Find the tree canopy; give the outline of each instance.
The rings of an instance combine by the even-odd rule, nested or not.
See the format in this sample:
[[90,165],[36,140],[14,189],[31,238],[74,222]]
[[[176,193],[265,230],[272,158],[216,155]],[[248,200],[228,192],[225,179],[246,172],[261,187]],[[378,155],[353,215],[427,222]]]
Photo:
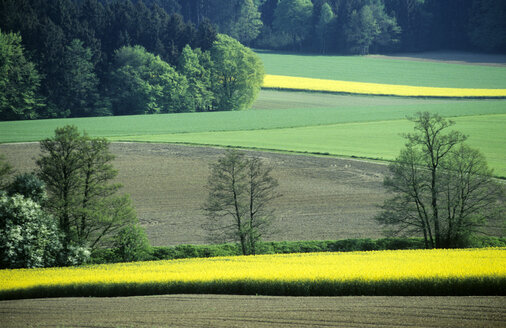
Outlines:
[[[253,0],[254,9],[248,1],[240,0],[196,0],[192,1],[178,0],[179,8],[171,7],[189,20],[196,24],[207,18],[218,27],[219,32],[230,35],[242,42],[255,47],[320,52],[325,41],[325,52],[361,54],[371,37],[373,40],[368,50],[372,52],[451,50],[506,52],[506,32],[505,25],[506,2],[501,0],[313,0]],[[250,17],[254,17],[259,11],[261,23],[248,29],[255,32],[260,29],[258,36],[252,40],[232,31],[237,26],[246,26],[237,22],[245,21],[242,12],[250,12]],[[357,34],[355,29],[358,24],[368,29],[363,35]],[[321,39],[322,30],[326,30],[327,38]],[[329,7],[334,16],[328,21]],[[303,7],[311,7],[308,21],[308,12]]]
[[289,35],[292,45],[300,48],[302,42],[309,34],[311,21],[310,21],[313,9],[313,3],[309,0],[280,0],[274,12],[273,29],[276,33]]
[[46,183],[48,194],[47,210],[58,220],[60,229],[64,235],[63,244],[64,251],[76,246],[94,249],[111,242],[112,235],[123,227],[136,223],[137,219],[128,196],[119,196],[115,194],[121,186],[111,182],[118,173],[113,169],[111,162],[114,157],[109,150],[109,144],[107,140],[98,138],[94,139],[80,134],[75,126],[67,126],[56,129],[54,137],[41,141],[41,155],[37,162],[39,177]]
[[114,61],[109,83],[110,97],[112,104],[114,115],[135,114],[146,114],[176,112],[185,111],[182,100],[187,91],[188,86],[186,78],[178,73],[171,65],[164,61],[159,57],[147,52],[142,46],[131,46],[119,48],[115,53]]
[[25,51],[22,42],[21,37],[19,33],[5,33],[0,30],[0,120],[29,119],[37,118],[38,112],[43,105],[42,100],[38,94],[38,90],[40,86],[41,78],[34,64],[25,57]]
[[407,142],[397,158],[389,167],[390,175],[386,177],[384,183],[394,196],[383,204],[383,210],[377,217],[378,222],[390,228],[395,233],[422,235],[428,248],[466,247],[475,232],[483,231],[486,221],[499,222],[504,219],[504,205],[502,201],[504,194],[504,187],[493,180],[491,171],[487,166],[484,156],[477,150],[471,148],[464,143],[467,137],[457,131],[448,129],[455,123],[438,115],[423,112],[410,119],[415,123],[414,132],[406,135]]
[[[217,110],[236,110],[248,107],[256,95],[264,72],[256,55],[236,41],[222,34],[218,36],[217,30],[235,37],[250,44],[259,35],[262,24],[257,4],[252,0],[236,0],[232,3],[216,0],[201,2],[199,8],[205,8],[206,16],[199,17],[195,23],[185,21],[181,14],[186,12],[192,17],[189,4],[180,4],[176,1],[147,0],[131,1],[66,0],[52,1],[48,0],[24,1],[5,0],[0,3],[0,28],[5,29],[0,44],[3,55],[0,67],[4,73],[0,79],[0,119],[7,120],[40,118],[165,113]],[[24,47],[31,56],[24,58]]]
[[220,34],[210,50],[211,62],[211,74],[212,88],[214,96],[214,109],[221,110],[239,110],[247,108],[252,104],[260,90],[263,80],[264,73],[263,64],[255,53],[248,48],[242,45],[236,40],[225,35]]
[[[142,1],[57,0],[44,0],[28,1],[6,0],[0,2],[0,27],[1,31],[0,48],[2,52],[0,67],[4,73],[0,78],[0,119],[5,120],[40,118],[109,115],[114,112],[109,97],[111,67],[117,59],[117,51],[123,47],[141,46],[148,52],[174,68],[184,47],[188,45],[193,49],[209,50],[216,38],[215,26],[203,21],[197,27],[175,12],[167,13],[162,5],[166,1],[147,1],[148,5]],[[150,95],[162,92],[154,86]],[[160,108],[148,108],[142,111],[155,112]],[[170,95],[178,97],[176,89]]]
[[273,210],[269,208],[270,203],[280,195],[276,192],[278,181],[270,175],[272,168],[266,165],[258,157],[248,158],[242,153],[234,150],[226,152],[218,161],[211,166],[211,172],[208,179],[207,188],[209,192],[207,200],[203,208],[209,221],[203,226],[208,230],[211,241],[235,241],[239,242],[244,255],[256,254],[256,246],[261,237],[269,231],[269,227],[273,218]]

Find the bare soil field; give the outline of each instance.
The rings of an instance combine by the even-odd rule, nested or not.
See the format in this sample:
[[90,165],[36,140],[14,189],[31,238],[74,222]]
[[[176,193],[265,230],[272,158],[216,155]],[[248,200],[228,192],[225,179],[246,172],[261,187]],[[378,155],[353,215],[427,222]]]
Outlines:
[[[386,165],[350,159],[248,151],[247,154],[260,156],[266,163],[273,166],[273,174],[279,181],[279,191],[283,196],[274,203],[276,218],[273,235],[267,236],[264,240],[316,240],[377,237],[382,237],[382,230],[372,219],[378,210],[377,205],[381,204],[387,195],[382,185],[383,177],[387,170]],[[225,150],[208,147],[195,147],[167,144],[131,143],[112,143],[111,150],[116,156],[114,166],[119,170],[118,181],[124,185],[123,192],[131,195],[141,223],[146,229],[149,239],[153,245],[171,245],[185,243],[199,244],[207,243],[206,233],[201,227],[205,219],[201,207],[207,195],[206,186],[210,163],[216,162]],[[38,143],[0,144],[0,151],[19,173],[35,169],[35,158],[40,155]]]
[[140,297],[29,299],[25,300],[0,301],[0,326],[5,328],[14,327],[361,327],[503,327],[506,320],[506,297],[281,297],[214,295],[163,295]]
[[451,51],[436,51],[434,52],[410,53],[403,53],[388,55],[368,55],[371,57],[379,58],[422,61],[441,62],[459,64],[466,64],[490,66],[502,67],[506,67],[506,55],[494,54],[481,54],[465,52]]

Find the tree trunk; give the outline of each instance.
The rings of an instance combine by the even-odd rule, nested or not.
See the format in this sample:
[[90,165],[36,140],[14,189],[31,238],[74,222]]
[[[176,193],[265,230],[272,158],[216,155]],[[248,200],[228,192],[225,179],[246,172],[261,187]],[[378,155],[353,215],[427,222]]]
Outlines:
[[433,214],[434,228],[436,248],[441,248],[442,246],[441,241],[441,237],[439,217],[437,199],[438,194],[437,196],[436,184],[437,186],[436,179],[436,174],[437,166],[433,166],[432,170],[431,193],[431,203]]
[[247,255],[246,239],[245,238],[244,232],[242,226],[242,222],[241,215],[238,202],[236,187],[235,175],[235,171],[233,167],[232,172],[232,188],[233,192],[234,206],[238,231],[243,255]]

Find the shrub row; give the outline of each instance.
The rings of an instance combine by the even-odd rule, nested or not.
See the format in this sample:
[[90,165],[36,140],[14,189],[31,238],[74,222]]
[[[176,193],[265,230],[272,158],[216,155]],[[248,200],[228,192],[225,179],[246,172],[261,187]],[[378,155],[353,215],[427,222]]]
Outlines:
[[[298,241],[260,242],[257,247],[258,251],[257,254],[279,254],[302,253],[325,252],[340,252],[386,250],[424,249],[425,246],[422,238],[393,238],[371,239],[368,238],[364,239],[349,239],[329,241]],[[174,246],[160,246],[152,247],[150,254],[140,260],[163,260],[193,258],[202,258],[224,256],[237,256],[242,254],[241,250],[239,245],[234,243],[223,243],[225,244],[205,245],[190,245],[186,244]],[[92,255],[92,263],[96,264],[122,262],[114,249],[101,249],[96,251]],[[506,247],[506,237],[487,237],[476,238],[469,247]]]

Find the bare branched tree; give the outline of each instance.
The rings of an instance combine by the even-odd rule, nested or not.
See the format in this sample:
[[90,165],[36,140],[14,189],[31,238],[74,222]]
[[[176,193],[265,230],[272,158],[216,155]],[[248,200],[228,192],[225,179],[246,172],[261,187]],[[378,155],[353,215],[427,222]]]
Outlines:
[[392,234],[423,234],[426,248],[436,248],[465,246],[470,237],[482,228],[487,221],[504,221],[504,187],[495,181],[483,155],[478,151],[465,145],[466,136],[457,131],[446,131],[455,123],[437,115],[424,112],[411,119],[415,124],[415,133],[405,135],[407,142],[396,161],[389,166],[390,176],[386,177],[384,184],[395,195],[382,205],[383,211],[375,218],[378,222],[391,228]]
[[214,241],[239,241],[244,255],[256,253],[256,245],[261,238],[268,230],[273,218],[273,209],[269,207],[271,201],[280,196],[275,190],[278,185],[277,180],[271,176],[272,167],[266,166],[258,157],[248,158],[242,153],[234,150],[226,152],[215,164],[211,165],[211,173],[208,180],[207,188],[209,192],[208,198],[203,208],[209,221],[203,226],[210,232],[210,238]]

